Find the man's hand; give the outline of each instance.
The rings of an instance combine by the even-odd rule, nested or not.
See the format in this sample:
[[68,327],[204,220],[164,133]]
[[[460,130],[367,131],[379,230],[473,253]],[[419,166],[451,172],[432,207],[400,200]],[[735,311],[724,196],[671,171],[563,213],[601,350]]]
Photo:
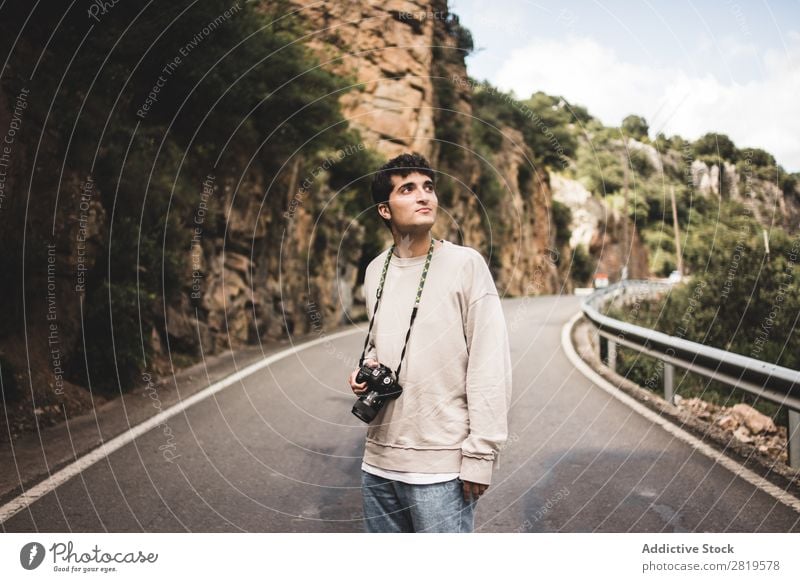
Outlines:
[[470,498],[471,496],[476,502],[484,492],[488,489],[489,485],[485,484],[466,481],[462,481],[463,483],[463,491],[464,501],[468,503],[470,502]]
[[[360,396],[362,394],[367,390],[367,382],[359,383],[354,382],[359,371],[359,368],[356,368],[351,374],[348,380],[351,389],[355,394]],[[372,368],[376,368],[378,366],[378,362],[371,358],[369,359],[365,359],[364,364]]]

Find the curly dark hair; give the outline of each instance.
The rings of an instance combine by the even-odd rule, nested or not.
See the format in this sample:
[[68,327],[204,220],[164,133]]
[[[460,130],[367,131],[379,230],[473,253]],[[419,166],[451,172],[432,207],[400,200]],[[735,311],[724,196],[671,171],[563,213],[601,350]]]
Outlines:
[[[424,156],[414,152],[400,155],[390,160],[375,172],[371,187],[372,197],[375,205],[388,202],[389,196],[393,188],[392,176],[397,175],[404,177],[414,172],[418,172],[428,177],[435,182],[435,173]],[[390,221],[382,219],[387,227],[390,227]]]

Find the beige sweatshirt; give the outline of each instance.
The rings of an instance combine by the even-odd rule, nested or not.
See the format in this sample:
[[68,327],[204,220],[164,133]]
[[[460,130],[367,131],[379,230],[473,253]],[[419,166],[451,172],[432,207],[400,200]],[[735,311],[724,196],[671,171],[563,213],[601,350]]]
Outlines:
[[[499,449],[508,438],[507,418],[512,388],[512,369],[506,324],[497,290],[485,260],[476,250],[445,241],[434,252],[399,378],[403,391],[399,398],[387,402],[367,430],[364,462],[389,470],[438,473],[459,472],[462,480],[490,484],[492,472],[497,463]],[[400,357],[420,277],[426,258],[422,256],[408,258],[392,256],[373,330],[374,345],[366,354],[396,371]],[[373,259],[366,270],[364,286],[368,313],[372,316],[381,272],[388,249]]]

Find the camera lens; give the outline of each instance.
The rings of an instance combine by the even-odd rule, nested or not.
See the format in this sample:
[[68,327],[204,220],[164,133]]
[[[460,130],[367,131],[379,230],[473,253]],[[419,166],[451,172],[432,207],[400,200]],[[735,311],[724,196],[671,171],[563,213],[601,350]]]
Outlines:
[[365,423],[370,423],[376,416],[378,411],[366,404],[360,399],[355,402],[352,409],[352,413]]

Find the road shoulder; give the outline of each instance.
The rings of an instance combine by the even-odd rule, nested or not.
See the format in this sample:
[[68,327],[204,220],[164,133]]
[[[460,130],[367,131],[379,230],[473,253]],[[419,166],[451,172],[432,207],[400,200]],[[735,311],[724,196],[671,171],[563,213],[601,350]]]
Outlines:
[[614,389],[631,398],[674,426],[677,431],[681,431],[709,446],[732,461],[790,495],[800,504],[800,471],[796,471],[785,464],[759,452],[753,445],[746,444],[732,438],[719,427],[703,420],[668,402],[659,395],[636,384],[616,373],[600,362],[594,326],[583,317],[568,321],[570,343],[575,355],[587,365]]

